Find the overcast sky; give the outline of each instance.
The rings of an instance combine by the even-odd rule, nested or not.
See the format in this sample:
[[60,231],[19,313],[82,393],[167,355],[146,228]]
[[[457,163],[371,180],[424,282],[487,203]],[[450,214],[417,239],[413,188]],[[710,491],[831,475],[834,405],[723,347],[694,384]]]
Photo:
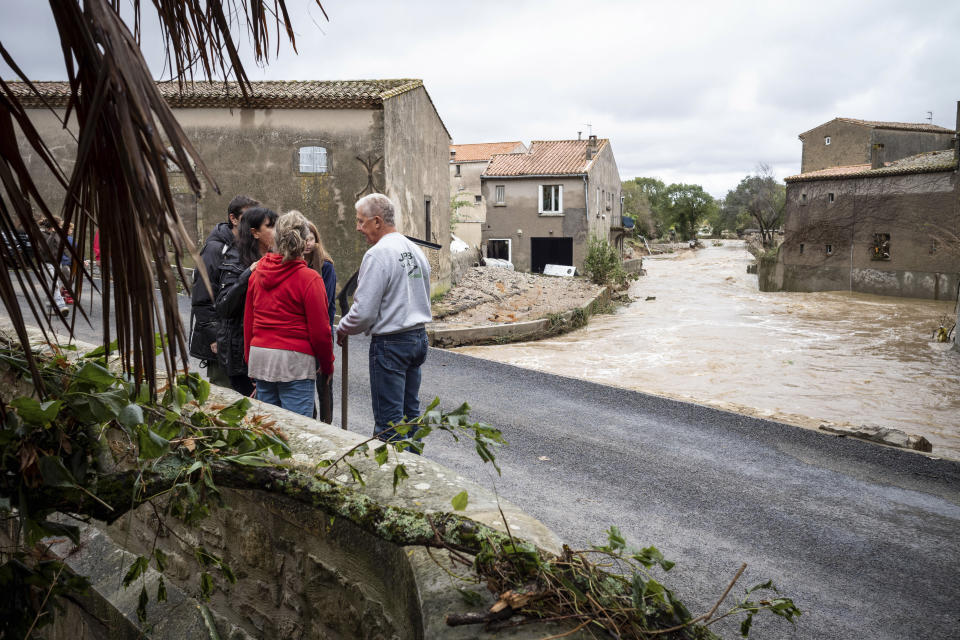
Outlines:
[[[760,162],[770,163],[780,178],[799,171],[801,145],[796,135],[837,116],[921,123],[932,110],[934,124],[954,128],[960,91],[960,1],[936,0],[915,4],[900,0],[777,2],[502,1],[324,0],[329,22],[306,0],[288,0],[297,32],[299,55],[286,48],[262,70],[250,65],[251,79],[298,79],[422,78],[455,143],[576,138],[578,130],[610,139],[622,178],[653,175],[669,182],[697,183],[721,197]],[[33,0],[1,0],[0,40],[35,80],[65,79],[47,3]],[[155,42],[144,43],[159,76],[163,64]],[[3,77],[10,78],[9,68],[0,64]]]

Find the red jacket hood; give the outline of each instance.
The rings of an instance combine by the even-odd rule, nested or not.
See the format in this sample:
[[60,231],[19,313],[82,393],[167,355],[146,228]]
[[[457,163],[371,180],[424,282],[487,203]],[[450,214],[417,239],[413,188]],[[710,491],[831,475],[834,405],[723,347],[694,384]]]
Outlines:
[[262,257],[257,265],[256,271],[260,274],[260,282],[265,289],[273,289],[288,278],[298,270],[309,268],[303,259],[298,259],[284,262],[282,255],[275,253],[269,253]]

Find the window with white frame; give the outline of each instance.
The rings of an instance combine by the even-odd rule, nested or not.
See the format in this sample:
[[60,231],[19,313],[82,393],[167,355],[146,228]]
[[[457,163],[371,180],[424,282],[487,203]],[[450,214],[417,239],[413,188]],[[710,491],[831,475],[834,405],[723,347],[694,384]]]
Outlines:
[[328,171],[327,152],[324,147],[314,146],[307,146],[299,148],[299,173],[325,173]]
[[562,185],[540,185],[539,213],[563,213],[562,194]]
[[825,136],[824,140],[825,146],[829,146],[831,144],[831,140],[832,141],[830,136]]
[[511,239],[489,239],[487,243],[487,258],[505,260],[509,262],[512,261],[512,254]]
[[505,185],[495,185],[495,204],[505,204]]

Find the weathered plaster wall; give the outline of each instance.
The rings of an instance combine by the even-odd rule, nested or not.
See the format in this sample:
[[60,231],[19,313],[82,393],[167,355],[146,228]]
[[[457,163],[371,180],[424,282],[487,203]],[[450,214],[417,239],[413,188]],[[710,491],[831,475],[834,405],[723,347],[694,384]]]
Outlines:
[[[813,129],[804,134],[802,152],[801,173],[831,167],[869,163],[871,159],[871,147],[874,142],[885,144],[884,159],[888,162],[927,151],[952,148],[952,133],[944,133],[907,131],[887,129],[877,129],[864,125],[840,121],[831,121]],[[831,137],[831,145],[826,145],[824,139],[827,135]]]
[[[949,171],[939,173],[788,183],[785,213],[785,240],[779,251],[780,276],[769,285],[791,291],[852,290],[884,295],[944,299],[955,299],[960,258],[952,241],[960,232],[960,216],[957,175]],[[890,234],[890,260],[873,260],[874,234]]]
[[[451,140],[425,89],[421,87],[384,101],[384,126],[385,192],[400,207],[398,227],[402,233],[440,244],[444,247],[439,251],[424,249],[431,264],[433,290],[443,290],[450,287],[450,268],[449,147]],[[425,208],[426,199],[430,200],[430,228],[428,235]]]
[[[621,181],[610,143],[608,142],[599,151],[588,173],[589,188],[588,192],[589,204],[587,217],[591,234],[596,234],[607,239],[612,242],[611,231],[612,223],[622,215],[622,209],[620,200],[621,186]],[[582,258],[576,263],[581,265]]]
[[[455,198],[466,203],[457,210],[458,221],[452,230],[455,235],[472,247],[480,247],[482,240],[482,228],[486,221],[487,201],[482,195],[480,177],[489,161],[450,163],[450,187],[451,199]],[[456,175],[456,168],[460,165],[460,176]],[[481,202],[476,202],[479,195]]]
[[[342,283],[357,268],[367,245],[355,229],[353,204],[360,195],[384,189],[383,148],[383,112],[378,110],[342,109],[175,109],[175,115],[209,167],[221,190],[219,196],[206,184],[199,205],[198,237],[201,242],[212,227],[226,218],[226,206],[236,194],[247,194],[279,212],[297,209],[317,225],[325,246],[334,259]],[[327,149],[328,173],[300,173],[298,150],[304,146],[321,146]]]
[[[536,237],[573,238],[574,265],[581,264],[585,254],[585,247],[589,232],[584,193],[584,179],[579,177],[515,178],[505,179],[491,178],[483,180],[483,196],[489,204],[487,212],[487,222],[483,230],[482,241],[485,246],[489,239],[510,239],[512,246],[512,260],[516,270],[529,271],[531,267],[531,239]],[[539,214],[539,185],[557,185],[563,185],[563,213]],[[504,205],[495,204],[495,188],[500,185],[504,186]]]

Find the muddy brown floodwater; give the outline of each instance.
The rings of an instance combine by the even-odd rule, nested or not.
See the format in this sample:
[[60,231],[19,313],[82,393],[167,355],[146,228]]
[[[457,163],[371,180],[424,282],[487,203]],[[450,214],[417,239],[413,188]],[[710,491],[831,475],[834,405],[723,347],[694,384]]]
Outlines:
[[954,317],[955,303],[875,296],[848,292],[790,293],[760,293],[755,275],[745,274],[751,258],[740,242],[726,241],[723,246],[644,260],[648,275],[633,283],[630,293],[639,300],[613,314],[592,317],[587,327],[551,340],[457,349],[463,353],[521,366],[704,404],[812,428],[826,421],[847,425],[876,424],[923,435],[933,444],[933,455],[960,460],[960,353],[931,338],[942,317]]

